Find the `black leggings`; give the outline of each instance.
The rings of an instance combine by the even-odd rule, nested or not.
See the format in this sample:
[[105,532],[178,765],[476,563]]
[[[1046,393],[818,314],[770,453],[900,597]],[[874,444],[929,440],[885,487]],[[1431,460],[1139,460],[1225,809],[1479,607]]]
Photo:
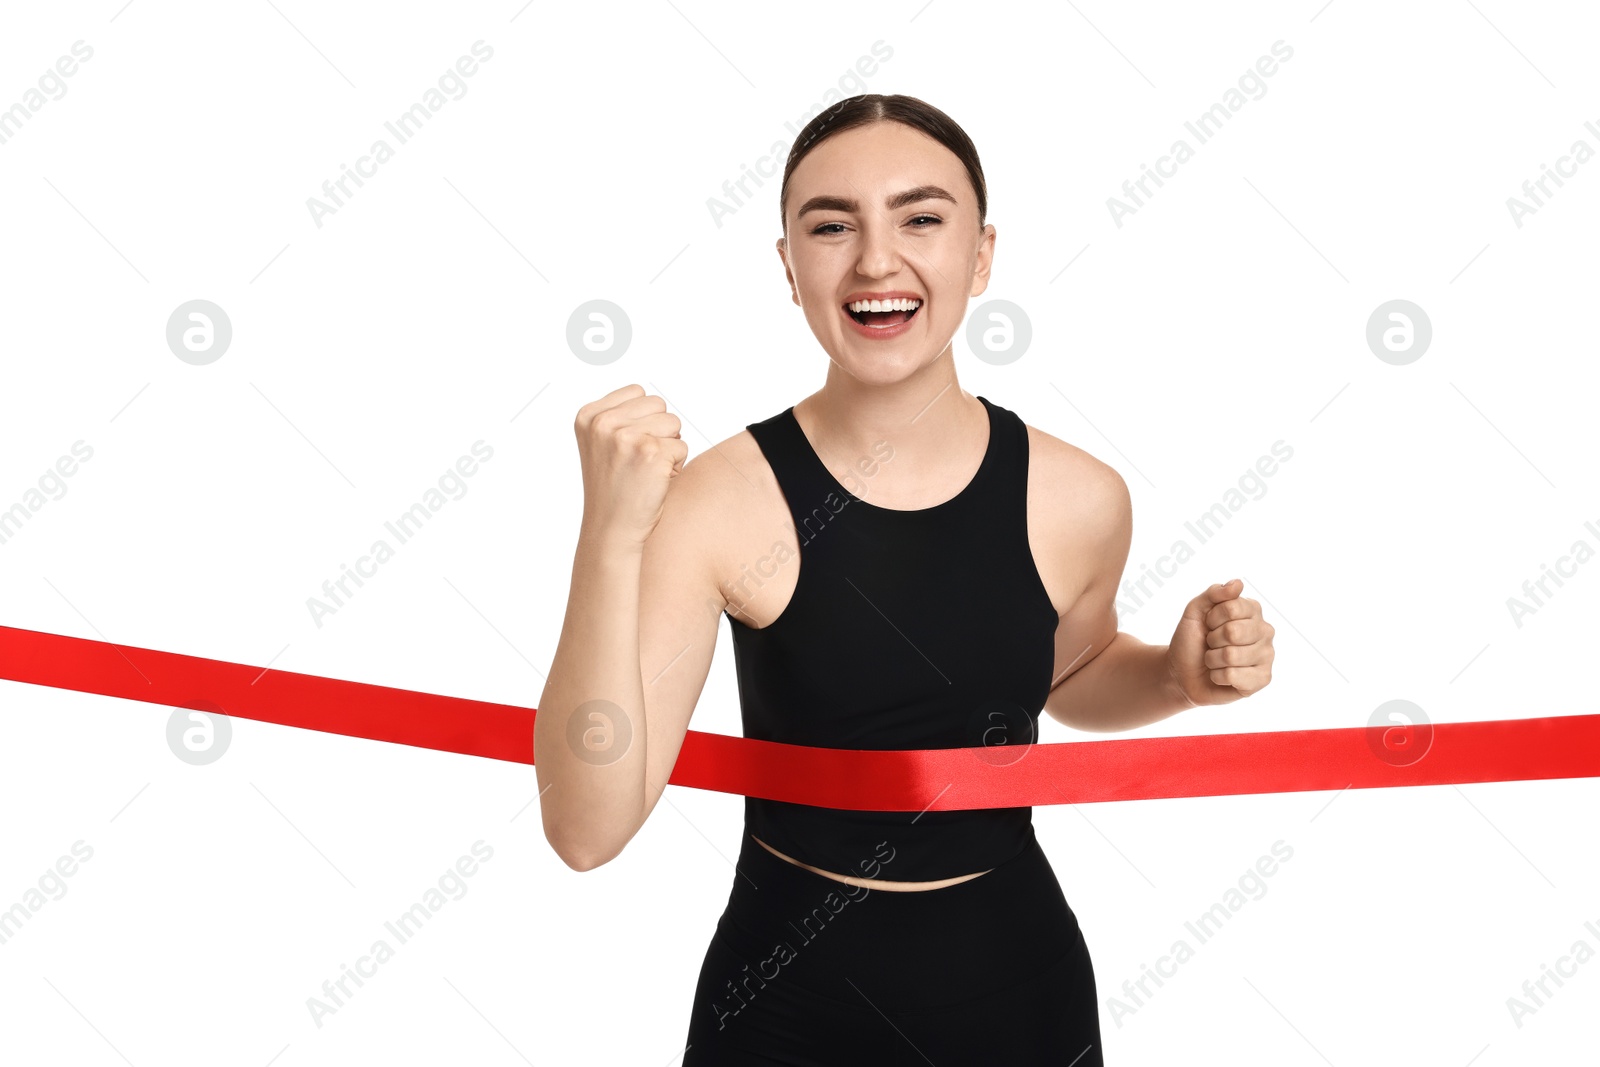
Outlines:
[[745,832],[730,898],[702,963],[681,1067],[893,1065],[1103,1067],[1095,982],[1088,948],[1047,858],[1033,834],[1022,853],[979,877],[939,889],[916,891],[867,890],[835,881],[774,856]]

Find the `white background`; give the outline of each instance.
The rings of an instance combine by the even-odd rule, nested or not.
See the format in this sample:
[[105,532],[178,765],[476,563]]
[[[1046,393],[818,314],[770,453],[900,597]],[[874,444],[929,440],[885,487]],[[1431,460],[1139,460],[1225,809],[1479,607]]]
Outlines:
[[[802,122],[878,40],[893,50],[863,87],[926,98],[961,123],[981,149],[999,241],[990,292],[1027,309],[1034,339],[1022,359],[995,366],[955,339],[961,384],[1117,467],[1134,495],[1133,578],[1281,438],[1294,458],[1122,628],[1165,644],[1185,600],[1238,575],[1278,629],[1274,684],[1249,701],[1184,714],[1124,737],[1363,725],[1384,700],[1408,698],[1435,722],[1588,713],[1600,564],[1588,563],[1517,627],[1505,603],[1600,522],[1592,468],[1598,161],[1587,163],[1518,228],[1505,202],[1600,124],[1593,12],[1578,4],[1189,5],[807,4],[803,11],[719,3],[374,5],[110,3],[13,7],[0,34],[0,108],[15,105],[78,39],[94,54],[1,148],[0,508],[11,508],[80,439],[94,454],[0,549],[0,624],[534,707],[560,631],[582,493],[571,422],[579,405],[631,381],[666,397],[695,453],[819,387],[827,362],[789,298],[779,263],[776,179],[717,226],[706,201]],[[167,748],[167,707],[0,682],[0,909],[15,905],[79,839],[94,853],[0,950],[0,1059],[81,1064],[677,1063],[701,957],[733,881],[741,799],[677,786],[619,858],[582,875],[561,864],[540,833],[533,768],[234,719],[231,748],[213,765],[188,766]],[[1039,807],[1034,820],[1094,955],[1108,1063],[1479,1064],[1591,1062],[1600,962],[1589,961],[1518,1027],[1506,1002],[1600,925],[1592,779]],[[320,628],[305,604],[481,438],[495,451],[450,504]],[[494,857],[336,1013],[315,1024],[307,1004],[481,838]],[[319,229],[305,205],[481,39],[494,56]],[[1112,1000],[1282,838],[1294,857],[1136,1013],[1115,1018]],[[165,344],[168,315],[197,297],[219,303],[234,327],[231,348],[207,367],[180,362]],[[623,359],[595,367],[566,347],[567,316],[595,297],[622,305],[635,332]],[[1396,297],[1426,309],[1434,341],[1419,361],[1394,367],[1366,347],[1367,316]],[[1182,127],[1223,97],[1281,39],[1294,54],[1207,144]],[[1119,228],[1106,202],[1182,136],[1196,154]],[[739,732],[726,625],[693,729]],[[1090,740],[1045,718],[1043,741]]]

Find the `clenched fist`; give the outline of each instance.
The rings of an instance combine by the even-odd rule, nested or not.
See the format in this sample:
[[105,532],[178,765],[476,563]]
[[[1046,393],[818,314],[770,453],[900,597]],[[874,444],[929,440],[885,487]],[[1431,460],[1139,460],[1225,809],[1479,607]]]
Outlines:
[[1168,670],[1185,697],[1197,706],[1229,703],[1254,693],[1269,684],[1274,653],[1272,639],[1276,629],[1262,618],[1259,602],[1241,597],[1243,582],[1239,578],[1213,586],[1188,602],[1168,648]]
[[589,536],[641,550],[661,518],[669,481],[680,473],[689,449],[680,437],[680,419],[667,411],[664,399],[648,393],[639,385],[630,383],[580,407],[574,425],[582,469],[584,496],[582,530]]

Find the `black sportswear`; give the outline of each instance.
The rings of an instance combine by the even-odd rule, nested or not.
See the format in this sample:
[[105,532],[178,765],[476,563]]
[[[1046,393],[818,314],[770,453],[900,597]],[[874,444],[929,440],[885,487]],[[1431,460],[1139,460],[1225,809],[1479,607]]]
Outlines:
[[[769,562],[765,569],[799,566],[794,593],[780,615],[766,626],[755,628],[730,614],[744,734],[751,738],[819,747],[873,750],[979,747],[989,762],[1018,759],[1036,739],[1038,719],[1052,681],[1057,614],[1039,576],[1027,539],[1028,430],[1018,415],[979,396],[991,423],[987,448],[977,473],[956,496],[926,509],[886,509],[859,497],[829,473],[795,418],[793,407],[749,426],[788,504],[799,542],[799,557]],[[746,830],[793,858],[832,872],[905,881],[935,880],[994,868],[1020,854],[1032,837],[1032,807],[927,811],[937,792],[908,812],[842,810],[746,797]],[[879,464],[894,462],[891,439],[854,464],[853,484],[866,490]],[[881,874],[867,874],[862,866],[887,841],[896,858]]]

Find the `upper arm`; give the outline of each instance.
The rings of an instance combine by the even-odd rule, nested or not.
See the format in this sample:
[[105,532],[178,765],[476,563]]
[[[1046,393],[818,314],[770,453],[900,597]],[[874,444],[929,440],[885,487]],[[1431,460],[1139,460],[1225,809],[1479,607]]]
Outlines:
[[[1070,563],[1070,571],[1077,575],[1078,592],[1059,619],[1055,635],[1055,658],[1051,682],[1053,690],[1108,647],[1119,631],[1115,603],[1131,544],[1131,500],[1124,478],[1113,468],[1079,450],[1063,445],[1072,455],[1062,454],[1060,467],[1061,491],[1050,495],[1058,503],[1047,550]],[[1057,710],[1047,702],[1045,709],[1061,722]]]
[[640,669],[647,726],[645,803],[640,825],[654,809],[670,777],[713,660],[721,611],[727,605],[717,582],[714,513],[725,483],[718,466],[727,464],[710,449],[687,462],[669,486],[661,518],[644,547],[640,571],[639,632]]

